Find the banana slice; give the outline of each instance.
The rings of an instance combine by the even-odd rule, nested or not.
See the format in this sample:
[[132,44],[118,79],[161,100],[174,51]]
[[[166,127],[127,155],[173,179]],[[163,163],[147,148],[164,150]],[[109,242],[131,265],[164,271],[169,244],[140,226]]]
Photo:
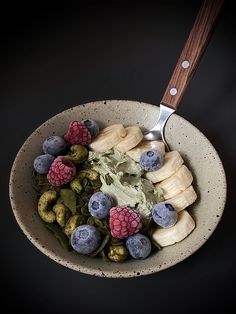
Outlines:
[[196,201],[197,197],[197,195],[191,184],[187,189],[182,192],[171,198],[166,200],[166,203],[168,203],[172,205],[176,210],[178,212],[182,211],[184,209]]
[[159,169],[155,171],[151,172],[147,172],[145,175],[146,178],[154,183],[160,182],[160,181],[164,180],[174,174],[181,166],[184,162],[181,156],[178,151],[170,151],[172,152],[167,152],[164,157],[164,161],[163,166]]
[[89,147],[90,145],[91,150],[98,152],[103,152],[112,148],[118,144],[126,135],[127,133],[126,129],[124,128],[122,124],[115,124],[110,126],[109,126],[101,130],[99,133],[90,144]]
[[132,149],[126,152],[127,155],[137,162],[139,162],[141,154],[145,151],[154,149],[159,151],[162,156],[164,156],[165,152],[165,146],[163,142],[157,141],[144,141],[142,142]]
[[177,222],[173,227],[167,228],[162,228],[158,227],[152,232],[151,237],[153,241],[153,242],[162,247],[168,246],[180,241],[187,237],[193,230],[195,227],[195,223],[193,219],[189,214],[187,211],[183,210],[179,214]]
[[117,144],[119,145],[115,145],[115,148],[119,151],[124,153],[131,149],[137,145],[142,141],[143,137],[142,131],[141,131],[139,127],[135,126],[133,126],[125,128],[126,132],[126,136]]
[[166,200],[175,196],[186,189],[186,188],[190,186],[193,180],[192,174],[191,173],[188,168],[184,165],[182,165],[172,176],[168,178],[157,184],[157,186],[163,190],[163,195],[165,200]]

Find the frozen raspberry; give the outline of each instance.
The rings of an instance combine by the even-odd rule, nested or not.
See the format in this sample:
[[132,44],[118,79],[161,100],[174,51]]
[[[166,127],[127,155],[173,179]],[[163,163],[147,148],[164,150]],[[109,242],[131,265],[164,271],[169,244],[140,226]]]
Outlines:
[[65,159],[64,156],[58,156],[52,163],[48,173],[47,178],[51,185],[56,186],[60,186],[69,183],[74,177],[76,173],[76,168],[74,164],[70,161]]
[[116,238],[123,239],[128,237],[138,232],[140,229],[142,225],[141,221],[141,217],[139,213],[132,209],[127,207],[112,207],[110,210],[110,227],[112,236]]
[[80,123],[77,121],[72,121],[69,126],[69,128],[67,132],[64,136],[64,139],[71,144],[77,144],[86,145],[90,143],[91,139],[91,135],[87,128],[86,128],[84,124]]

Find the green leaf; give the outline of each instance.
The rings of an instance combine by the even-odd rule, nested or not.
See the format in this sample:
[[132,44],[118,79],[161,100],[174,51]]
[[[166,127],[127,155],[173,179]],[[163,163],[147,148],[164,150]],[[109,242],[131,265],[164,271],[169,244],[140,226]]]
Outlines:
[[110,235],[110,230],[105,220],[101,220],[97,218],[94,218],[94,223],[99,231],[104,235]]
[[81,213],[86,216],[90,216],[90,213],[89,213],[87,205],[83,205],[85,206],[81,207]]
[[104,238],[99,247],[97,250],[90,254],[88,254],[92,257],[94,257],[103,250],[109,241],[110,240],[110,236],[108,233]]
[[73,215],[77,213],[76,208],[76,195],[74,191],[70,189],[61,189],[60,194],[61,197],[65,206],[67,206],[71,211]]
[[53,234],[58,240],[63,248],[67,250],[68,252],[70,249],[69,243],[68,239],[61,229],[57,226],[52,224],[45,223],[45,225]]
[[110,261],[107,256],[104,249],[100,252],[100,254],[104,262],[110,262]]
[[87,220],[87,224],[92,225],[94,225],[95,224],[94,219],[96,219],[92,216],[90,216]]

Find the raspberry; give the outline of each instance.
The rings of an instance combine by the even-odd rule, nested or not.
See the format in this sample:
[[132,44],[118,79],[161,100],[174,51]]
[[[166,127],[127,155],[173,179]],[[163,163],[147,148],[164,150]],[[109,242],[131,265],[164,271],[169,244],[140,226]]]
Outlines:
[[110,210],[110,227],[112,236],[116,238],[123,239],[136,233],[139,231],[142,225],[141,221],[141,217],[139,213],[132,209],[127,207],[112,207]]
[[90,143],[91,139],[91,135],[87,128],[86,128],[84,124],[80,123],[77,121],[72,121],[69,126],[69,128],[67,132],[64,136],[64,139],[71,144],[77,144],[86,145]]
[[52,162],[51,166],[47,175],[47,178],[51,185],[56,186],[60,186],[69,183],[74,177],[76,173],[76,168],[74,164],[70,161],[65,159],[64,156],[59,156]]

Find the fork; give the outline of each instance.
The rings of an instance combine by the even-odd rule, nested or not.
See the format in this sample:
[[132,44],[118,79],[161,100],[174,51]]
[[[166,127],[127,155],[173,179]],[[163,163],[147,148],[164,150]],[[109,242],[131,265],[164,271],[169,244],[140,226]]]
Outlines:
[[205,0],[202,4],[188,38],[182,51],[170,80],[160,104],[160,111],[157,124],[148,132],[144,134],[144,139],[149,140],[154,140],[163,141],[167,151],[169,151],[169,147],[165,139],[164,131],[166,123],[169,118],[176,110],[188,84],[190,81],[198,65],[213,32],[215,24],[223,3],[223,0]]

